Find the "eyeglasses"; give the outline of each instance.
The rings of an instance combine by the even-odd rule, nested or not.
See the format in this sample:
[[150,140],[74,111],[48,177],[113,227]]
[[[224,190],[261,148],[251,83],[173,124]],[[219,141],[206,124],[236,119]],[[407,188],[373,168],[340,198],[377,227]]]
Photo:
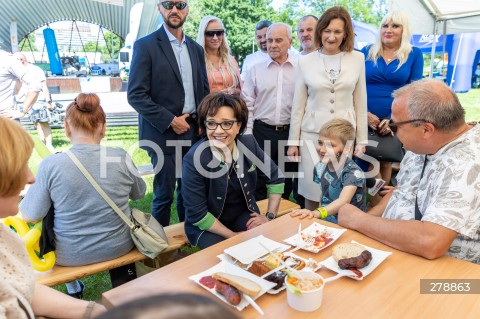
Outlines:
[[178,2],[168,1],[164,1],[160,4],[167,10],[172,10],[174,6],[175,6],[177,10],[182,10],[186,8],[187,6],[187,2],[182,1]]
[[402,125],[415,122],[421,122],[430,123],[430,122],[424,119],[414,119],[412,120],[404,121],[396,123],[391,120],[390,119],[390,123],[388,125],[390,129],[393,133],[396,133],[399,127]]
[[223,36],[225,32],[224,30],[214,30],[210,31],[205,31],[205,36],[210,37],[214,37],[216,35],[218,37]]
[[212,121],[205,121],[204,123],[207,129],[212,130],[216,130],[219,125],[223,130],[229,130],[233,127],[234,123],[239,122],[235,120],[229,120],[231,121],[226,121],[219,123]]

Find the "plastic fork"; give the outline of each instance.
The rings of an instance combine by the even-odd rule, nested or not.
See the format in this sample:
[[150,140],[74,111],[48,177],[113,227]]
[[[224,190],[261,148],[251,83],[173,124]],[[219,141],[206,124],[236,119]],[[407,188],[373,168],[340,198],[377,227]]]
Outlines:
[[300,249],[313,245],[315,241],[315,238],[311,237],[310,237],[305,240],[301,239],[301,236],[298,244],[297,242],[297,246],[293,249],[288,252],[291,253],[292,253]]

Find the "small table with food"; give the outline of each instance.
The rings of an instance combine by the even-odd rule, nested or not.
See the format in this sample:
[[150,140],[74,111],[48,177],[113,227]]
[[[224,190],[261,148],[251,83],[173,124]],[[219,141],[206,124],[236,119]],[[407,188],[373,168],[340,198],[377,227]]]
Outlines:
[[[203,250],[128,283],[104,293],[102,301],[108,308],[139,298],[161,293],[189,292],[202,294],[224,302],[236,308],[244,318],[258,318],[262,317],[252,304],[257,304],[265,314],[264,318],[414,318],[425,317],[448,318],[476,318],[480,312],[480,266],[472,263],[445,256],[435,260],[429,260],[394,249],[352,230],[346,230],[336,225],[316,219],[302,220],[286,215]],[[306,302],[309,292],[296,294],[296,289],[316,292],[311,301]],[[312,272],[318,274],[315,278],[309,279]],[[291,269],[285,273],[284,263]],[[313,304],[320,298],[321,305]],[[294,309],[302,309],[310,312],[302,312]],[[312,309],[303,308],[310,305]]]

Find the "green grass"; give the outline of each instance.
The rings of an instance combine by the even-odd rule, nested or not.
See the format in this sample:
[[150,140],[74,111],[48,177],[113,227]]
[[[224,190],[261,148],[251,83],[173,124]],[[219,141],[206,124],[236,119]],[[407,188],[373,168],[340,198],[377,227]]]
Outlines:
[[466,93],[458,93],[459,99],[466,112],[466,117],[467,121],[480,121],[480,89],[472,89]]

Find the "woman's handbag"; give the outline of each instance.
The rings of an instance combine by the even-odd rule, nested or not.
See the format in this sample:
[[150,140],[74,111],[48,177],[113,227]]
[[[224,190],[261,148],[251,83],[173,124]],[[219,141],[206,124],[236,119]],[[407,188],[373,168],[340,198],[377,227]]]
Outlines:
[[392,136],[391,134],[381,135],[376,131],[370,130],[369,128],[368,137],[369,142],[373,141],[378,143],[376,147],[372,146],[367,146],[365,154],[370,156],[382,162],[401,162],[404,156],[405,152],[403,146],[401,142],[396,135]]
[[132,209],[131,214],[131,220],[129,220],[116,204],[109,197],[98,184],[74,154],[70,151],[64,152],[68,155],[88,180],[97,191],[114,210],[125,223],[129,226],[132,239],[135,245],[140,252],[146,256],[153,259],[168,247],[168,239],[163,228],[151,214],[146,214],[137,209]]

